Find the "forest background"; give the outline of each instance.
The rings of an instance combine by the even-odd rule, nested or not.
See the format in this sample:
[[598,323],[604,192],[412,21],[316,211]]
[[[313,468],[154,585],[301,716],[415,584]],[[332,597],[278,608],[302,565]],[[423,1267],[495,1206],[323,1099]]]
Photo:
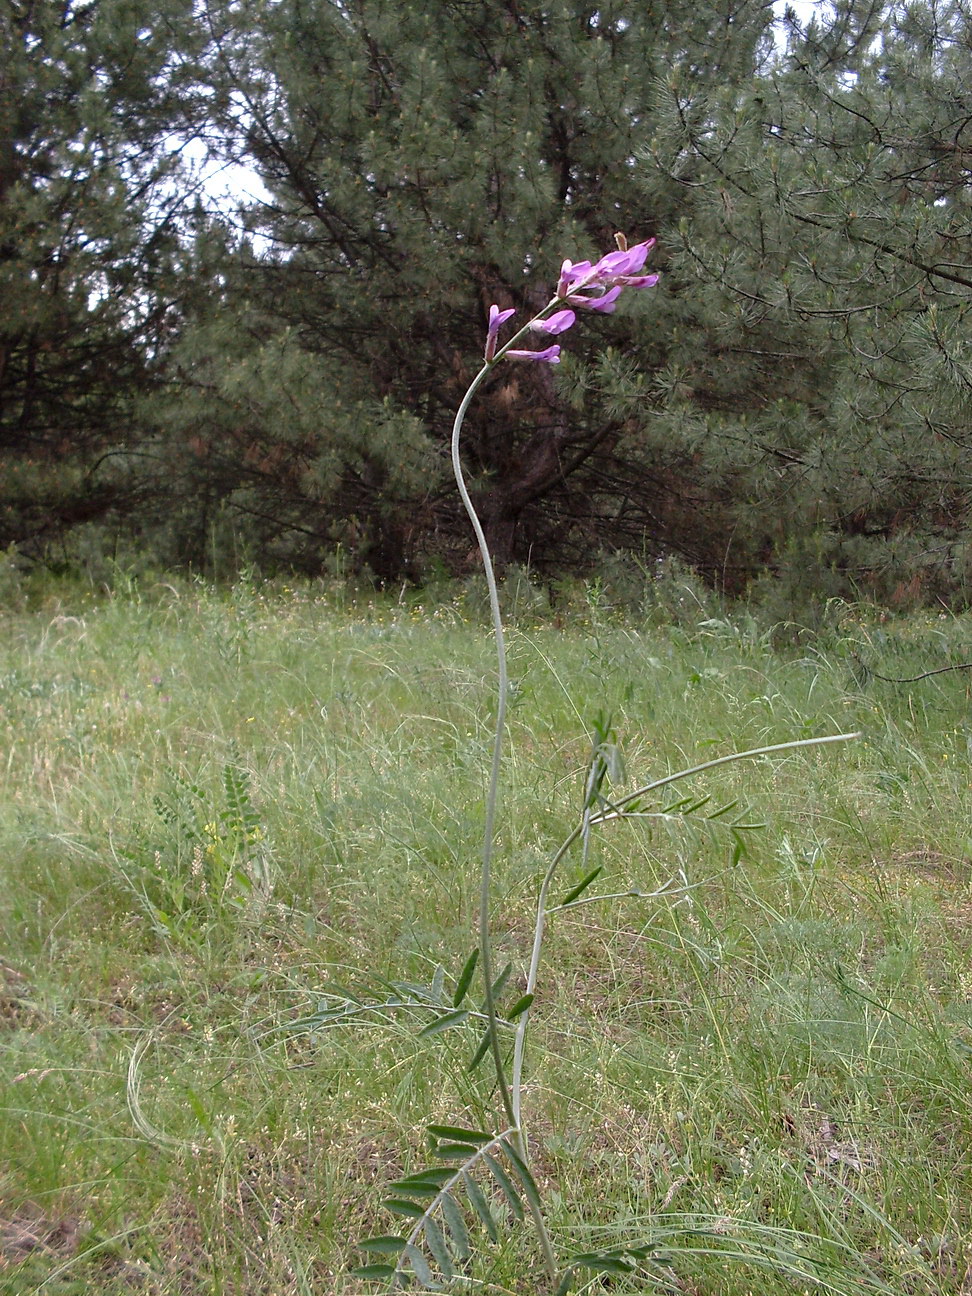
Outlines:
[[[661,283],[571,335],[561,366],[503,366],[467,418],[465,448],[474,496],[499,565],[523,564],[543,579],[602,568],[616,555],[650,576],[659,562],[685,563],[726,594],[755,591],[786,613],[810,597],[864,595],[897,605],[968,602],[972,579],[969,525],[972,261],[972,26],[967,0],[839,1],[805,22],[763,0],[669,0],[661,6],[548,0],[341,0],[157,0],[7,0],[0,21],[0,537],[13,562],[96,566],[115,559],[229,575],[235,566],[424,583],[471,569],[471,538],[449,476],[448,438],[455,407],[479,365],[489,304],[531,314],[548,300],[562,261],[610,251],[616,231],[659,241],[651,266]],[[262,185],[260,199],[213,200],[205,178],[222,165],[243,165]]]

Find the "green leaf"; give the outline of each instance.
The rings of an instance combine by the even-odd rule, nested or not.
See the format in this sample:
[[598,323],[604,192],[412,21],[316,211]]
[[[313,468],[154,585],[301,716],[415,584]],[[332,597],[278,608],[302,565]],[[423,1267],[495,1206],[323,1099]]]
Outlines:
[[391,1185],[396,1188],[399,1184],[408,1184],[413,1185],[431,1183],[439,1186],[451,1175],[450,1171],[438,1166],[429,1166],[405,1176]]
[[602,1273],[629,1275],[638,1267],[638,1257],[632,1252],[618,1252],[613,1254],[609,1253],[584,1253],[572,1257],[572,1264],[582,1265],[595,1272]]
[[438,1001],[441,1001],[445,980],[445,969],[442,964],[438,964],[433,975],[430,988],[431,992],[431,997]]
[[483,1225],[490,1239],[495,1244],[498,1240],[498,1233],[489,1202],[475,1178],[469,1173],[464,1171],[462,1177],[472,1209]]
[[421,1003],[437,1006],[435,998],[431,993],[431,987],[409,982],[390,982],[391,987],[408,1000]]
[[537,1212],[542,1212],[542,1205],[538,1189],[529,1168],[509,1141],[503,1138],[502,1145],[530,1203]]
[[421,1218],[425,1213],[425,1209],[417,1203],[393,1198],[382,1201],[383,1207],[393,1214],[401,1215],[416,1219]]
[[364,1239],[356,1244],[359,1249],[369,1253],[373,1252],[383,1254],[399,1254],[406,1243],[406,1239],[397,1236],[387,1235],[379,1235]]
[[413,1197],[419,1200],[435,1196],[439,1190],[439,1186],[434,1183],[424,1180],[412,1183],[396,1183],[391,1186],[395,1192],[408,1197]]
[[738,799],[734,799],[723,806],[711,812],[706,818],[714,820],[732,811],[739,804]]
[[689,799],[681,805],[680,812],[684,817],[695,813],[709,803],[711,799],[710,794],[696,799]]
[[471,1060],[466,1069],[468,1073],[472,1071],[482,1062],[488,1051],[490,1046],[490,1037],[488,1027],[484,1033],[476,1050]]
[[444,1143],[434,1148],[434,1156],[445,1160],[469,1159],[476,1152],[470,1144]]
[[437,1166],[428,1168],[390,1184],[391,1191],[409,1196],[434,1195],[455,1172],[448,1167]]
[[388,1264],[376,1263],[353,1268],[349,1271],[353,1276],[365,1279],[389,1279],[395,1277],[396,1269]]
[[603,871],[603,866],[599,866],[593,870],[574,887],[570,890],[560,902],[561,906],[569,904],[579,897]]
[[522,1203],[515,1187],[502,1165],[492,1156],[484,1153],[483,1158],[490,1172],[495,1179],[515,1216],[518,1220],[522,1220],[524,1216]]
[[421,1284],[426,1287],[433,1287],[433,1274],[425,1256],[419,1248],[411,1244],[406,1246],[404,1254],[414,1271],[416,1276]]
[[564,1274],[553,1296],[568,1296],[574,1281],[574,1274],[572,1269],[568,1268]]
[[458,1008],[468,992],[479,958],[479,949],[475,948],[472,952],[463,967],[458,978],[453,998],[453,1006]]
[[465,1021],[469,1016],[468,1010],[460,1009],[448,1012],[439,1017],[419,1032],[418,1038],[426,1038],[444,1031]]
[[529,993],[522,996],[512,1007],[506,1015],[509,1021],[514,1020],[529,1008],[532,1004],[535,997],[534,993]]
[[454,1197],[450,1194],[446,1194],[442,1200],[442,1215],[451,1237],[456,1255],[461,1262],[468,1259],[470,1255],[470,1245],[468,1232],[462,1212]]
[[437,1222],[432,1217],[427,1217],[424,1222],[424,1232],[429,1249],[444,1277],[448,1280],[454,1276],[452,1261],[443,1231]]
[[493,1142],[494,1136],[482,1131],[468,1129],[447,1125],[429,1124],[427,1128],[428,1132],[436,1138],[450,1141],[467,1143],[473,1146],[480,1146]]
[[498,998],[504,988],[512,973],[513,967],[512,962],[508,962],[497,976],[492,987],[492,993],[494,1000]]

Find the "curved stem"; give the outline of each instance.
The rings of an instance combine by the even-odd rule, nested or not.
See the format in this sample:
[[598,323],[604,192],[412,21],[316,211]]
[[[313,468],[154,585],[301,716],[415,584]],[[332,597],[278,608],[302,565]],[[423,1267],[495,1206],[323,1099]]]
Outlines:
[[[459,494],[477,540],[488,589],[492,624],[496,643],[498,667],[498,703],[489,782],[486,800],[478,928],[480,962],[485,984],[485,1004],[490,1048],[502,1105],[512,1130],[511,1141],[524,1164],[529,1164],[528,1148],[520,1117],[520,1084],[523,1044],[518,1031],[515,1055],[520,1059],[514,1069],[513,1088],[507,1081],[493,987],[494,977],[490,924],[491,873],[499,783],[508,694],[508,674],[505,641],[495,572],[485,533],[466,485],[460,457],[461,430],[470,402],[487,374],[515,343],[531,329],[532,321],[523,327],[484,364],[471,383],[457,411],[453,426],[451,445],[452,466]],[[548,1277],[553,1285],[557,1282],[558,1266],[551,1238],[537,1203],[528,1199],[528,1206],[536,1228]],[[556,296],[535,319],[539,319],[558,304]]]
[[452,432],[452,465],[459,493],[475,534],[482,560],[489,593],[490,608],[498,658],[498,703],[489,783],[486,800],[479,911],[479,941],[480,961],[485,984],[485,1003],[492,1056],[503,1108],[511,1126],[518,1127],[518,1118],[505,1073],[493,987],[494,975],[490,929],[490,906],[491,874],[496,812],[508,689],[508,676],[505,643],[496,578],[485,534],[464,479],[460,456],[460,435],[466,412],[474,394],[493,365],[488,362],[474,378],[457,411]]

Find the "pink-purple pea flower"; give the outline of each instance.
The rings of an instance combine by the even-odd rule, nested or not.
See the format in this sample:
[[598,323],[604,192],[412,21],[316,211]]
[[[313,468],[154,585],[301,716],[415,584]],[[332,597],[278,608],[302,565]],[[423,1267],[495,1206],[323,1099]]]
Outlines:
[[544,319],[539,318],[530,323],[530,328],[550,334],[557,335],[564,332],[574,324],[576,317],[574,310],[567,309],[559,311]]
[[505,353],[505,358],[527,361],[536,361],[554,364],[560,363],[560,356],[561,348],[559,344],[555,344],[541,351],[517,350],[510,350]]
[[[564,261],[558,286],[558,298],[569,300],[572,304],[607,313],[612,312],[623,287],[639,288],[654,286],[660,276],[640,274],[648,255],[655,246],[655,239],[649,239],[629,249],[623,248],[607,254],[594,265],[589,261],[573,263],[569,260]],[[581,289],[594,289],[593,295],[578,295]]]
[[[574,306],[606,314],[614,311],[618,300],[624,288],[644,288],[654,286],[658,281],[658,274],[641,274],[645,261],[655,245],[655,239],[648,239],[628,249],[624,235],[617,235],[618,250],[607,254],[595,263],[588,261],[574,263],[569,260],[563,262],[556,296],[545,309],[566,303],[565,307],[549,315],[536,318],[526,327],[555,336],[571,328],[576,319]],[[485,355],[488,364],[496,356],[499,328],[516,313],[513,309],[501,311],[497,305],[490,306]],[[556,364],[560,362],[560,345],[554,345],[538,351],[508,350],[504,354],[508,358]]]
[[485,351],[485,358],[487,362],[492,360],[495,354],[499,328],[515,314],[515,309],[500,310],[498,306],[494,304],[490,306],[488,327]]

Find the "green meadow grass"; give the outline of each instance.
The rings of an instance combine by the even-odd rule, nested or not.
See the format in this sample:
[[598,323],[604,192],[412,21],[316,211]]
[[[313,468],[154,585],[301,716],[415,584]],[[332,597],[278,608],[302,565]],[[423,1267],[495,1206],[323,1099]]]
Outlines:
[[[333,590],[245,582],[221,591],[177,580],[101,594],[49,589],[2,618],[0,682],[0,1292],[322,1295],[373,1290],[347,1272],[362,1261],[354,1240],[394,1227],[379,1205],[387,1183],[424,1161],[427,1122],[492,1126],[489,1068],[466,1069],[478,1035],[468,1026],[420,1039],[421,1010],[364,1014],[322,1030],[297,1025],[347,995],[387,997],[386,981],[429,983],[441,964],[452,979],[472,948],[496,671],[491,640],[465,603],[365,602]],[[510,629],[512,692],[494,897],[497,957],[526,973],[538,877],[579,816],[594,717],[609,714],[626,756],[626,788],[737,749],[860,729],[860,741],[725,766],[678,789],[711,799],[705,809],[598,829],[588,865],[605,867],[594,891],[654,890],[673,877],[683,890],[670,899],[625,898],[585,905],[551,921],[530,1037],[525,1111],[551,1231],[564,1253],[654,1239],[659,1250],[647,1276],[587,1290],[664,1290],[725,1296],[824,1290],[967,1294],[972,1288],[972,1022],[969,672],[948,672],[906,686],[882,681],[968,660],[972,621],[950,615],[883,621],[856,608],[837,609],[818,633],[764,632],[750,619],[620,619],[594,598],[555,617],[515,616]],[[529,1227],[517,1224],[482,1249],[458,1290],[535,1293],[543,1270]],[[735,835],[703,814],[732,801],[751,828]],[[582,877],[580,853],[566,860],[562,892]]]

